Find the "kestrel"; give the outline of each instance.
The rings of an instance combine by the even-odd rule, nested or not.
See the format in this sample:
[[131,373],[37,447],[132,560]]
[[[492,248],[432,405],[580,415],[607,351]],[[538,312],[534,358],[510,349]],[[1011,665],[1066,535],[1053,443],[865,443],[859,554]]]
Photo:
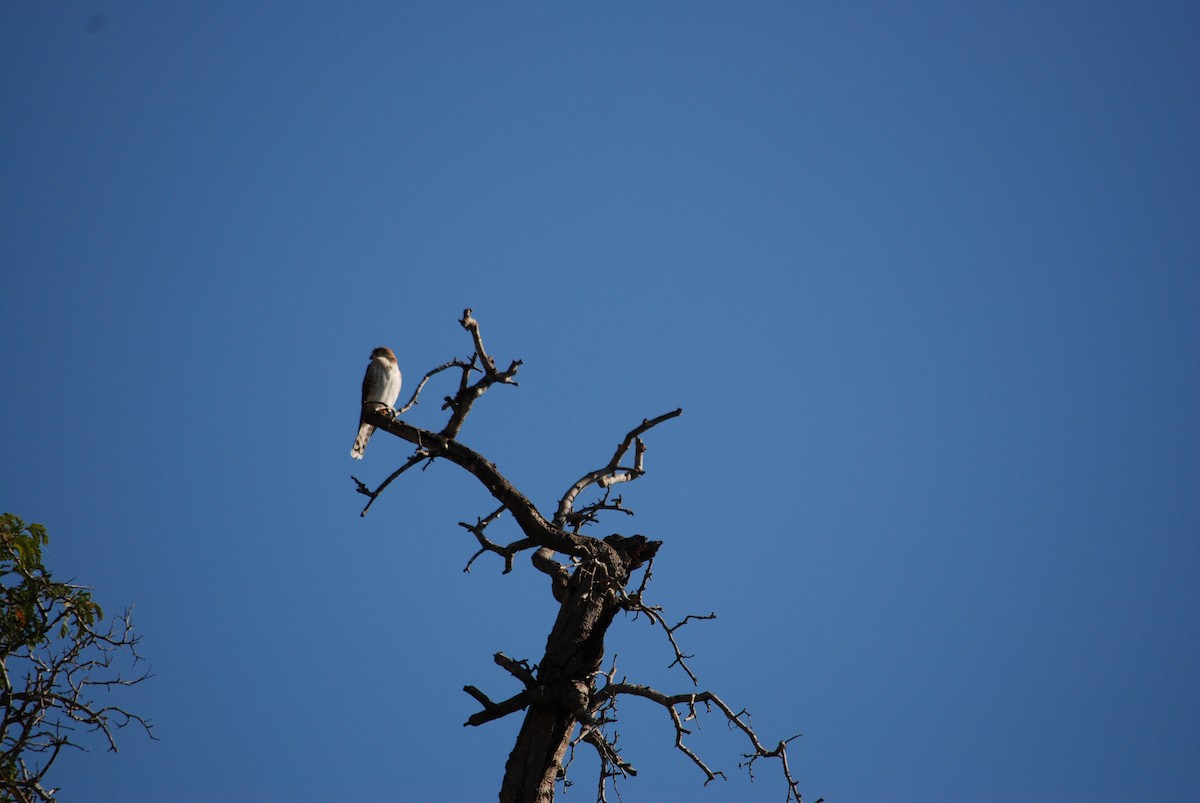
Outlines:
[[[374,349],[364,377],[362,389],[362,401],[364,406],[371,403],[384,405],[393,410],[401,388],[402,378],[394,352],[385,346]],[[350,454],[354,459],[362,459],[366,446],[376,427],[364,422],[360,412],[360,422],[357,436]]]

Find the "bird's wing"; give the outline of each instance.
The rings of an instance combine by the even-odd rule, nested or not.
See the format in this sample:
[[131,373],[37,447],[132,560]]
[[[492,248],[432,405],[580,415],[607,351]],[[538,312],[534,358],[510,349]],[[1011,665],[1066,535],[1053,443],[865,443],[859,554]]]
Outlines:
[[394,369],[390,368],[384,360],[374,359],[368,365],[363,381],[362,396],[362,402],[383,402],[391,405],[394,401],[395,395],[390,402],[387,398],[390,389],[389,384],[391,380],[390,375]]

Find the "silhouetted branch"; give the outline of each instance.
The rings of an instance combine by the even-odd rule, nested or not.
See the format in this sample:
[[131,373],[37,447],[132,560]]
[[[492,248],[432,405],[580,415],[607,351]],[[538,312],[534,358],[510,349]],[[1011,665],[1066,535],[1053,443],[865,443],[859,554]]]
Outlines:
[[[590,744],[596,751],[601,763],[597,786],[597,803],[603,803],[607,800],[606,789],[607,779],[613,779],[615,790],[617,779],[638,775],[636,769],[620,753],[618,749],[619,733],[614,730],[610,738],[604,731],[605,727],[616,722],[615,698],[610,698],[595,706],[586,721],[582,723],[578,734],[570,743],[569,759],[563,766],[564,779],[574,758],[575,748],[582,743]],[[615,655],[608,673],[597,672],[594,680],[605,679],[608,684],[612,684],[616,669]]]
[[[682,415],[682,407],[652,419],[644,419],[640,425],[629,432],[618,446],[608,464],[601,468],[585,474],[567,490],[560,501],[554,520],[557,526],[566,526],[573,513],[575,500],[582,491],[594,484],[606,489],[611,485],[636,479],[644,474],[643,460],[646,449],[640,437],[643,433],[665,421]],[[635,457],[634,466],[622,468],[620,464],[631,444],[635,444]]]
[[452,359],[428,371],[417,385],[408,403],[396,411],[398,415],[406,412],[418,403],[418,398],[423,388],[430,378],[438,373],[453,367],[457,367],[463,370],[464,374],[468,374],[472,370],[478,370],[472,363],[465,363],[457,359]]
[[606,489],[604,496],[599,500],[573,511],[566,516],[565,525],[571,528],[572,532],[579,532],[581,528],[598,521],[598,513],[605,511],[610,511],[623,513],[628,516],[634,516],[633,511],[623,506],[623,498],[619,495],[610,503],[610,491]]
[[497,371],[494,360],[485,350],[479,324],[471,315],[471,308],[466,308],[459,324],[472,335],[476,356],[482,365],[483,376],[473,385],[468,384],[469,371],[464,371],[458,392],[454,397],[448,397],[444,406],[452,411],[451,418],[440,434],[448,438],[456,437],[473,404],[494,383],[517,385],[513,378],[523,361],[514,359],[506,371]]
[[514,677],[522,682],[527,688],[532,689],[537,683],[534,673],[534,669],[524,660],[517,660],[509,657],[499,651],[492,657],[495,663],[505,669]]
[[506,507],[502,506],[484,519],[480,519],[473,525],[459,521],[459,525],[475,535],[480,544],[480,548],[469,560],[462,571],[469,574],[471,566],[478,557],[486,552],[492,552],[504,558],[505,567],[502,573],[506,574],[512,571],[513,565],[513,557],[518,552],[538,545],[532,539],[526,538],[520,539],[505,546],[501,546],[489,540],[484,534],[484,529],[504,511]]
[[[352,475],[357,487],[357,492],[367,496],[369,500],[360,513],[360,517],[365,516],[378,497],[394,480],[407,471],[420,463],[432,460],[437,456],[419,445],[417,450],[408,460],[392,473],[376,488],[372,490],[356,477]],[[385,412],[377,411],[374,415],[381,416],[386,416]]]
[[694,656],[684,653],[675,638],[675,632],[691,621],[696,620],[711,620],[716,618],[715,612],[705,615],[688,614],[680,621],[674,625],[668,625],[663,615],[663,606],[648,605],[644,600],[644,592],[652,573],[652,559],[647,565],[640,585],[637,591],[625,595],[621,602],[623,609],[634,614],[634,620],[640,615],[645,615],[653,625],[661,627],[669,642],[675,656],[668,668],[678,665],[688,676],[694,685],[698,685],[697,677],[688,665],[686,661]]
[[527,707],[537,687],[537,681],[533,670],[526,661],[519,661],[498,652],[493,657],[495,663],[505,669],[514,677],[521,681],[525,689],[504,701],[496,704],[477,688],[473,686],[464,686],[464,690],[483,706],[483,710],[469,717],[463,726],[477,726],[497,719]]
[[[136,685],[152,677],[148,669],[127,676],[115,663],[129,660],[134,667],[143,661],[138,649],[141,638],[133,632],[131,608],[126,611],[103,631],[72,621],[70,632],[50,636],[34,645],[9,646],[0,663],[0,765],[8,769],[0,778],[0,798],[9,793],[17,800],[52,801],[55,790],[45,788],[41,782],[65,747],[84,749],[78,734],[89,732],[101,733],[109,751],[117,752],[116,731],[133,724],[141,728],[151,739],[155,739],[150,721],[119,706],[101,704],[95,701],[94,692]],[[47,622],[57,628],[66,621],[61,611],[68,606],[65,598],[45,604],[48,613],[52,604],[57,610]],[[10,669],[25,666],[22,683],[14,687],[9,677]],[[62,588],[83,590],[63,583]]]
[[[743,733],[749,742],[753,752],[743,754],[747,761],[738,764],[749,771],[755,760],[770,757],[779,758],[788,787],[786,801],[803,802],[796,782],[792,777],[787,759],[786,745],[799,735],[783,740],[770,750],[763,746],[749,721],[749,713],[744,709],[736,713],[721,698],[709,691],[674,695],[667,695],[649,686],[622,682],[607,685],[596,693],[593,705],[598,708],[621,695],[634,696],[657,703],[668,712],[675,731],[675,746],[689,758],[706,776],[705,785],[717,777],[726,778],[723,772],[713,770],[684,743],[684,738],[691,733],[683,724],[698,718],[697,704],[703,704],[708,711],[714,706],[723,714],[730,725]],[[682,717],[678,707],[685,709]]]
[[529,705],[530,692],[526,690],[522,691],[510,698],[499,703],[494,703],[475,687],[467,685],[463,689],[483,705],[484,709],[472,715],[463,723],[464,727],[471,726],[479,726],[524,709]]

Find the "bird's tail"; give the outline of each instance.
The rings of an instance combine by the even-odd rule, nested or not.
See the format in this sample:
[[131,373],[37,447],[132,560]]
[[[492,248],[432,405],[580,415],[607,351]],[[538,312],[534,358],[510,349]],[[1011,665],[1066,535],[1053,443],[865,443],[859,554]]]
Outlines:
[[354,459],[362,459],[368,442],[373,434],[375,427],[366,423],[362,423],[350,453]]

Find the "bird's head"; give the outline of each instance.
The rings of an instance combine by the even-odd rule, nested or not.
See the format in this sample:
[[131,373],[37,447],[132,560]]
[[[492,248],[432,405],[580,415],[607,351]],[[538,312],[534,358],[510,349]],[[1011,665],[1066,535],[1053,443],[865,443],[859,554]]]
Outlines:
[[374,349],[371,355],[372,359],[382,358],[394,363],[398,362],[394,353],[390,348],[380,346]]

